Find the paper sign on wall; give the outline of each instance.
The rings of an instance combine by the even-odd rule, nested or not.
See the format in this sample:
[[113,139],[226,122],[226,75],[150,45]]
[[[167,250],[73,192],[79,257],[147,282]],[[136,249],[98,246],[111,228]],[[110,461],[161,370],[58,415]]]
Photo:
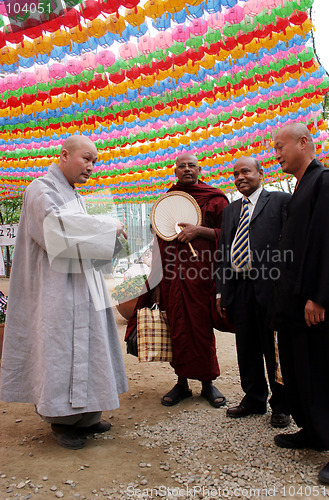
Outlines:
[[5,225],[0,225],[0,246],[16,245],[15,244],[17,234],[18,224],[14,224],[10,225],[9,224]]

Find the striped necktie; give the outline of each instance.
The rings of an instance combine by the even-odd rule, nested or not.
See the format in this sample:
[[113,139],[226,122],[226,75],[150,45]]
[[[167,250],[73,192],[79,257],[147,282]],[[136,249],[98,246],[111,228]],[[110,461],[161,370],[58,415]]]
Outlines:
[[249,212],[248,205],[251,201],[247,198],[242,201],[242,210],[240,220],[238,226],[234,243],[232,251],[232,262],[238,269],[242,269],[249,261]]

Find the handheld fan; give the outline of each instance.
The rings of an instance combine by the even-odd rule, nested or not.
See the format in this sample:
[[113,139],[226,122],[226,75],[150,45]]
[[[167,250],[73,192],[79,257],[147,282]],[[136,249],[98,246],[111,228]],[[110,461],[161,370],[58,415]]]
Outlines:
[[[151,224],[153,229],[160,238],[167,241],[171,241],[176,238],[182,229],[179,225],[179,223],[186,223],[196,225],[200,225],[202,221],[202,215],[201,210],[195,199],[190,195],[184,192],[178,191],[180,192],[172,192],[162,195],[154,204],[151,211]],[[188,243],[193,256],[197,256],[190,242]]]

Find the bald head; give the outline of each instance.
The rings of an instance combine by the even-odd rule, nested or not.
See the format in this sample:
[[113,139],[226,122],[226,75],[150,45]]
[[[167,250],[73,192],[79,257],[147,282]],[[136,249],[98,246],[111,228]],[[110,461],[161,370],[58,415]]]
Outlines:
[[255,158],[249,157],[241,157],[235,162],[233,172],[235,185],[239,191],[245,196],[248,197],[260,187],[263,176],[263,171],[259,162]]
[[91,141],[88,137],[79,135],[75,135],[67,138],[64,142],[62,146],[62,150],[65,149],[70,152],[82,147],[85,146],[89,147],[95,150],[96,148],[93,141]]
[[198,177],[201,171],[201,167],[199,167],[197,157],[189,153],[185,153],[178,156],[176,160],[175,174],[179,182],[184,185],[190,185],[198,183]]
[[88,137],[82,136],[70,136],[63,144],[60,156],[59,166],[69,183],[73,186],[76,184],[82,184],[87,182],[94,168],[97,158],[97,150],[94,143]]
[[315,157],[315,146],[311,135],[306,125],[295,121],[294,123],[288,124],[279,129],[275,137],[275,143],[276,159],[280,164],[283,171],[294,175],[297,179],[299,181],[309,165]]

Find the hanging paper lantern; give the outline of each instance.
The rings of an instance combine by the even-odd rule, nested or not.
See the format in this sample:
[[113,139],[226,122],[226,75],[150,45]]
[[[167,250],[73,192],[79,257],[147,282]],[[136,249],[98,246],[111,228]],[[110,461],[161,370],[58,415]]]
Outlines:
[[35,70],[35,75],[39,83],[40,82],[47,82],[49,79],[49,73],[48,68],[38,66]]
[[141,0],[121,0],[121,4],[128,9],[132,9],[138,5],[140,1]]
[[153,26],[158,30],[160,31],[164,31],[171,27],[171,15],[170,13],[166,13],[152,21]]
[[153,19],[156,19],[164,14],[165,10],[164,4],[163,0],[148,0],[144,6],[144,10],[147,17],[149,17]]
[[83,69],[90,70],[92,70],[97,67],[97,61],[96,56],[95,54],[91,52],[86,52],[88,53],[83,53],[80,60],[82,65]]
[[133,9],[128,9],[126,10],[124,18],[126,22],[132,26],[140,26],[145,20],[145,13],[144,9],[140,7],[137,7]]
[[73,28],[78,25],[80,24],[80,15],[76,9],[72,8],[66,12],[66,13],[62,20],[62,25],[68,28]]
[[70,73],[68,74],[76,75],[82,73],[84,68],[83,67],[82,63],[78,60],[76,59],[72,59],[65,63],[66,72]]
[[172,31],[172,37],[174,41],[179,42],[185,42],[190,36],[190,29],[184,26],[175,26]]
[[152,53],[155,49],[155,43],[153,38],[147,35],[145,35],[140,38],[139,37],[138,45],[138,49],[141,53],[146,54]]
[[14,64],[18,62],[18,55],[15,49],[14,48],[5,46],[1,50],[1,57],[0,59],[2,64],[6,64],[9,65]]
[[112,66],[115,62],[115,56],[113,52],[109,50],[105,50],[101,51],[96,54],[96,58],[97,62],[105,67],[110,66]]
[[15,47],[18,54],[19,55],[26,58],[31,57],[35,54],[35,48],[32,42],[26,40]]
[[88,0],[85,7],[81,6],[84,4],[80,4],[80,8],[81,14],[85,19],[87,19],[91,20],[96,18],[101,12],[101,4],[95,0]]
[[70,42],[70,33],[63,30],[59,30],[52,33],[51,32],[50,38],[54,46],[65,46],[69,44]]
[[231,8],[227,14],[224,14],[224,18],[225,22],[232,24],[240,23],[244,18],[244,10],[241,6],[237,5],[235,7]]
[[57,63],[55,63],[49,67],[49,76],[52,78],[59,79],[63,78],[66,74],[66,68],[64,65]]
[[208,28],[208,22],[202,19],[194,19],[190,27],[190,32],[196,36],[204,35],[207,32]]
[[49,36],[45,36],[41,37],[42,36],[38,37],[33,40],[33,45],[37,54],[50,54],[53,48],[53,44]]
[[173,42],[172,35],[168,32],[162,32],[157,34],[154,41],[157,48],[165,49],[171,46]]
[[131,42],[129,43],[125,43],[121,45],[120,44],[119,51],[120,57],[127,60],[135,58],[138,54],[137,50],[136,45]]
[[111,14],[107,19],[105,22],[107,30],[112,33],[117,34],[122,34],[126,27],[124,18],[120,15],[118,16],[115,14]]
[[99,38],[103,36],[107,33],[107,28],[105,23],[106,22],[98,18],[96,19],[91,20],[93,21],[88,21],[87,25],[87,29],[90,36],[94,37]]
[[109,13],[109,14],[117,12],[121,4],[121,1],[119,0],[107,0],[103,2],[102,1],[101,8],[102,12]]
[[23,87],[29,87],[35,85],[37,82],[37,77],[36,73],[32,73],[24,72],[25,73],[21,73],[19,77],[20,86]]
[[186,5],[185,0],[164,0],[164,8],[166,12],[175,13],[180,12],[185,6]]
[[69,32],[71,40],[76,43],[83,43],[87,41],[89,37],[89,34],[87,29],[82,28],[78,26],[75,27],[70,29]]

